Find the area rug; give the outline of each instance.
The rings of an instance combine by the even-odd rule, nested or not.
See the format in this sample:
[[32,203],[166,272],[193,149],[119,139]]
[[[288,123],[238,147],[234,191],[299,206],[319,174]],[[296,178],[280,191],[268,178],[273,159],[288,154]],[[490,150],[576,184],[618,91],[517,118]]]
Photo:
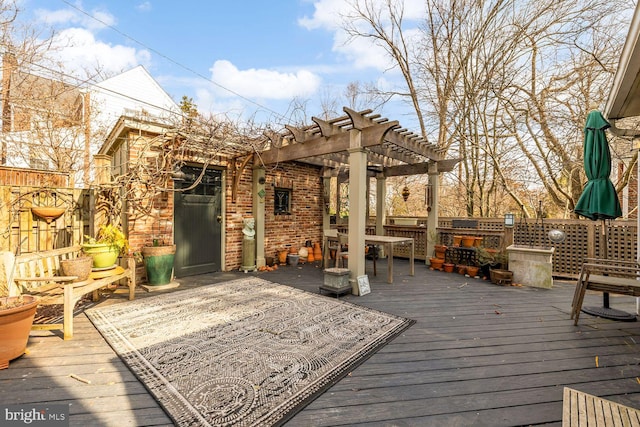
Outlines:
[[177,425],[253,426],[282,424],[316,397],[412,324],[411,320],[257,278],[251,277],[88,310],[87,315],[120,357],[157,399]]

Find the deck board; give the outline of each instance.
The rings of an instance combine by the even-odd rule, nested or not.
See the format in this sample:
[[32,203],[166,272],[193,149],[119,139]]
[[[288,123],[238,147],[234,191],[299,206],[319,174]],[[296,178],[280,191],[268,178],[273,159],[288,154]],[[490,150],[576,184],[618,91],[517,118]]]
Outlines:
[[[573,283],[558,282],[549,290],[513,286],[505,287],[458,275],[431,271],[423,265],[416,264],[416,276],[407,276],[408,261],[395,260],[395,284],[388,284],[383,276],[369,277],[372,293],[363,297],[343,296],[343,300],[414,319],[416,323],[293,417],[286,426],[465,426],[562,425],[563,386],[568,386],[630,407],[640,407],[640,322],[616,322],[582,315],[578,327],[569,319]],[[34,332],[30,338],[28,354],[11,362],[9,369],[0,371],[0,390],[4,404],[50,402],[71,404],[71,425],[126,426],[155,426],[172,425],[170,419],[101,337],[83,313],[75,317],[74,340],[66,341],[51,331]],[[287,267],[268,273],[255,273],[266,279],[316,293],[323,280],[321,268],[306,265],[299,268]],[[241,277],[245,274],[228,272],[180,279],[182,289]],[[635,310],[634,298],[611,296],[612,307]],[[596,305],[602,301],[601,294],[587,294],[584,305]],[[110,304],[125,301],[125,296],[113,295],[99,304]],[[90,385],[71,378],[70,373],[89,380]],[[155,295],[139,290],[137,299]],[[378,267],[385,271],[383,259]]]

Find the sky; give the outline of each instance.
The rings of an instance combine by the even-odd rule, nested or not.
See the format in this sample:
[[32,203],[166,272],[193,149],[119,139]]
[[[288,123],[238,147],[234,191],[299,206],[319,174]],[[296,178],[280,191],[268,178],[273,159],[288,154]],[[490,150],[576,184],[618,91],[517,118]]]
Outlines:
[[[56,42],[67,47],[55,53],[71,68],[85,66],[95,69],[97,64],[107,73],[114,74],[142,64],[177,103],[185,95],[192,98],[200,111],[254,117],[258,122],[268,120],[278,126],[292,123],[291,106],[295,98],[307,104],[308,125],[312,116],[321,116],[321,100],[342,95],[350,82],[374,83],[387,88],[403,83],[400,74],[392,68],[381,50],[363,39],[345,44],[346,36],[340,27],[340,12],[346,5],[346,0],[206,0],[18,0],[22,11],[19,18],[38,28],[56,28]],[[374,111],[409,128],[413,118],[405,104],[397,102]],[[420,0],[407,0],[406,17],[407,22],[418,16]]]

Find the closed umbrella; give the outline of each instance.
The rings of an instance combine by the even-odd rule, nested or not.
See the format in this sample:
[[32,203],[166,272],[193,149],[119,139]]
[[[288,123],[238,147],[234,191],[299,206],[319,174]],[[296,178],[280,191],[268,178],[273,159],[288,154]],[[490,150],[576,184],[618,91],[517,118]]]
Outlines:
[[[602,220],[602,234],[606,233],[605,220],[610,220],[622,216],[619,200],[614,186],[610,179],[611,167],[611,155],[605,131],[610,125],[598,110],[592,110],[588,115],[584,130],[584,167],[588,180],[578,201],[574,211],[580,215],[593,220]],[[635,320],[635,316],[609,307],[609,293],[604,293],[603,307],[585,307],[582,311],[597,316],[620,320]],[[608,236],[605,234],[605,259],[608,255]]]
[[619,200],[614,186],[610,179],[611,167],[611,155],[605,131],[610,125],[598,110],[592,110],[588,115],[584,131],[584,167],[588,180],[582,194],[575,207],[575,212],[592,220],[599,220],[614,219],[622,216]]

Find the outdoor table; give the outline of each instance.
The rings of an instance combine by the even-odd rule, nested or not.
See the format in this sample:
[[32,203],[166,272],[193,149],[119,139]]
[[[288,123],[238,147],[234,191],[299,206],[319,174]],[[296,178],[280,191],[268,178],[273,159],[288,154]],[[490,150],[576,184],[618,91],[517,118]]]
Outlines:
[[[393,283],[393,250],[395,245],[400,244],[410,244],[410,255],[409,259],[410,263],[410,275],[414,276],[415,272],[414,265],[414,255],[415,250],[414,243],[414,239],[410,237],[404,237],[380,235],[365,235],[365,244],[378,245],[384,245],[388,260],[387,265],[388,274],[387,281],[389,283]],[[324,257],[324,262],[325,268],[329,266],[330,257],[328,255],[328,245],[330,241],[337,241],[337,230],[325,230],[324,234],[323,251],[325,252]]]

